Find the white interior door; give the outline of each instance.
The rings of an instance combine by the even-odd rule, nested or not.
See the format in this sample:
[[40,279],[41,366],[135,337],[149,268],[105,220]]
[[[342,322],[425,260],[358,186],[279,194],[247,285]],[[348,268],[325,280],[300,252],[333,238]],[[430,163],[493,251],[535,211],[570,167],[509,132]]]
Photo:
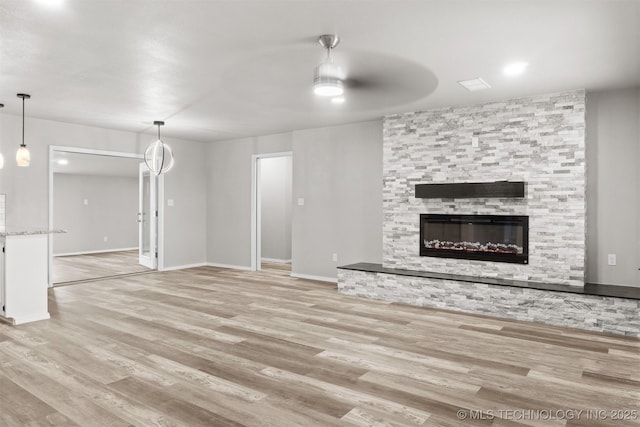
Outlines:
[[157,216],[156,185],[157,181],[155,175],[151,173],[145,164],[141,163],[139,167],[139,206],[138,215],[139,237],[139,263],[149,268],[153,269],[157,269]]

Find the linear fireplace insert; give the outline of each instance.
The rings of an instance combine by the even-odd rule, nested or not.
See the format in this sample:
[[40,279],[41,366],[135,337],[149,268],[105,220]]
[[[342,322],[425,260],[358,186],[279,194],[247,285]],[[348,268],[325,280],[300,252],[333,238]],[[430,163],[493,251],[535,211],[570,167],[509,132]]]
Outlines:
[[476,215],[420,214],[420,256],[454,258],[528,264],[528,216]]

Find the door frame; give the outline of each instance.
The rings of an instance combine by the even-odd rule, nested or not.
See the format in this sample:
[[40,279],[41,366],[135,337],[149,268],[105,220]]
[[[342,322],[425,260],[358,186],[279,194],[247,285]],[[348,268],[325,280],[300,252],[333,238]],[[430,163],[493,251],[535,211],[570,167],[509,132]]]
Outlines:
[[[54,174],[52,166],[53,157],[56,152],[64,152],[77,154],[98,155],[114,157],[131,158],[144,161],[144,155],[136,153],[111,151],[68,146],[49,145],[48,166],[48,224],[49,230],[54,230],[53,219],[53,212],[54,196],[53,186]],[[157,271],[162,271],[164,267],[164,175],[157,176],[156,191],[157,191],[156,200],[158,210],[157,227],[157,249],[158,253],[157,266]],[[53,287],[52,263],[53,265],[53,237],[50,233],[48,236],[48,283],[49,287]]]
[[[157,200],[157,180],[155,175],[150,171],[145,162],[141,162],[138,166],[138,246],[138,254],[139,264],[153,270],[157,269],[158,263],[158,240],[157,236],[158,232],[158,222],[159,212]],[[144,256],[144,230],[148,227],[149,237],[149,245],[153,244],[153,247],[149,247],[149,256]],[[148,176],[149,184],[149,200],[148,207],[144,200],[144,195],[145,191],[144,184],[146,180],[145,175]],[[148,216],[149,226],[145,228],[144,213],[145,209],[148,209]]]
[[252,169],[251,188],[251,271],[256,271],[260,269],[261,261],[261,209],[259,201],[261,200],[260,183],[260,159],[279,157],[291,157],[293,161],[293,151],[281,152],[258,154],[252,155],[251,160]]

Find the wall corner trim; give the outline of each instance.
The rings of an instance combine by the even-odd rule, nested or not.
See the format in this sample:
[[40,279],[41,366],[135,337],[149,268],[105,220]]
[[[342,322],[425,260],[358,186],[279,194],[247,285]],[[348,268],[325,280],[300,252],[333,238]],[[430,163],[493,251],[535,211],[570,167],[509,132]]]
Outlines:
[[233,265],[229,264],[217,263],[212,263],[208,262],[201,265],[205,266],[223,268],[240,270],[249,271],[253,271],[251,267],[249,266]]
[[303,274],[295,273],[291,273],[290,275],[291,277],[304,279],[320,281],[334,283],[338,284],[336,283],[338,282],[337,278],[328,277],[324,276],[320,276]]
[[203,262],[202,263],[198,263],[181,265],[175,266],[165,267],[157,270],[160,272],[179,270],[198,267],[207,266],[208,264]]

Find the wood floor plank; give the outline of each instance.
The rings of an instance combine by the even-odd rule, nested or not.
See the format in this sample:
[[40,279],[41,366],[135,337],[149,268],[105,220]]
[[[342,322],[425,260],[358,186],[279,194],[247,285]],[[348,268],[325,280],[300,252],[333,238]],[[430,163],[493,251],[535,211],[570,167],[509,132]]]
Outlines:
[[0,417],[4,425],[26,425],[31,424],[55,414],[58,411],[18,385],[2,373],[0,373],[0,390],[2,393],[2,409]]
[[128,250],[126,251],[118,251],[88,254],[61,256],[54,256],[52,265],[53,283],[57,284],[101,278],[134,273],[148,272],[150,269],[139,264],[138,250]]
[[134,396],[136,400],[163,413],[170,414],[172,418],[178,418],[184,423],[189,426],[211,426],[230,427],[241,426],[241,424],[209,411],[182,399],[177,396],[163,390],[152,384],[137,380],[133,378],[126,378],[109,384],[109,387],[123,394]]
[[608,425],[600,420],[520,419],[505,415],[485,419],[461,420],[457,411],[492,411],[524,409],[605,409],[640,408],[640,340],[552,326],[398,304],[341,295],[332,284],[289,277],[287,267],[265,264],[259,273],[208,267],[121,277],[54,288],[49,291],[51,320],[16,326],[0,323],[0,386],[12,396],[1,401],[0,425],[165,426],[225,425],[264,426],[335,426],[404,425],[443,426],[490,425],[494,427],[612,425],[640,427],[638,419]]
[[[108,427],[125,427],[130,424],[116,415],[95,404],[90,397],[80,396],[74,391],[45,376],[33,372],[27,365],[20,363],[15,364],[3,367],[3,373],[16,384],[32,394],[35,398],[48,405],[67,420],[63,425],[76,425],[83,426],[90,420],[97,425]],[[3,383],[0,387],[3,393],[12,393],[11,388],[5,388]],[[2,403],[9,405],[8,401]],[[30,399],[24,399],[27,403]]]

